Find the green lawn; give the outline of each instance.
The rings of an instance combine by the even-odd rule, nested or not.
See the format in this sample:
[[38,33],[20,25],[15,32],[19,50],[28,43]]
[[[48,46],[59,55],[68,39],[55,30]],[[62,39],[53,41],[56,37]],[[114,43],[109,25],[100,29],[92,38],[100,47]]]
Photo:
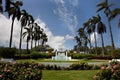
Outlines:
[[67,70],[69,71],[65,70],[43,70],[43,80],[93,80],[93,76],[97,73],[98,70]]
[[90,60],[78,59],[73,59],[70,61],[56,61],[49,59],[38,59],[36,60],[32,59],[28,59],[26,60],[17,60],[17,62],[84,62],[82,61],[87,62],[108,62],[110,60],[98,60],[94,59]]

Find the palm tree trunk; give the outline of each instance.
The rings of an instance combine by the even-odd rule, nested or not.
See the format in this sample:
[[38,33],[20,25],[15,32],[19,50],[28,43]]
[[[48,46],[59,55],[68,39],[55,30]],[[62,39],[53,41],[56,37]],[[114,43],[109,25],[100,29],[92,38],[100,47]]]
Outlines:
[[[112,31],[112,30],[109,18],[108,21],[108,22],[110,34],[111,40],[112,48],[113,52],[115,49],[113,36]],[[112,57],[115,58],[114,51],[112,54]]]
[[91,53],[92,46],[91,45],[91,38],[89,33],[89,39],[90,43],[89,41],[90,47],[90,51],[89,52]]
[[112,30],[109,18],[108,21],[108,22],[110,34],[111,39],[112,49],[115,50],[114,41],[113,37]]
[[101,36],[102,46],[102,56],[104,57],[105,50],[104,45],[103,34],[101,32]]
[[22,38],[23,27],[21,25],[20,37],[19,48],[19,53],[21,57],[21,50]]
[[95,31],[94,32],[95,44],[96,49],[95,52],[97,56],[97,43]]
[[27,41],[27,47],[26,45],[27,52],[28,54],[28,39]]
[[31,51],[32,49],[33,43],[33,39],[31,39]]
[[9,46],[11,49],[12,44],[12,40],[13,32],[14,20],[12,22],[11,29],[10,40]]
[[35,41],[35,48],[36,46],[36,39]]

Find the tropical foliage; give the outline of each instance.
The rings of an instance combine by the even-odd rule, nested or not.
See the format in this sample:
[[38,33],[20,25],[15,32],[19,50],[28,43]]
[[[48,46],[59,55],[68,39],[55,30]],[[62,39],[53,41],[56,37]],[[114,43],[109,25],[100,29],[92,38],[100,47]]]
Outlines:
[[[33,45],[34,44],[32,44],[34,39],[35,43],[35,47],[36,45],[36,41],[40,42],[39,41],[41,40],[41,44],[37,43],[39,44],[37,45],[44,45],[47,41],[47,36],[44,32],[44,31],[38,24],[34,22],[34,20],[33,16],[28,13],[25,9],[21,10],[20,8],[23,4],[23,2],[18,0],[19,1],[11,0],[5,0],[5,4],[4,8],[2,5],[4,5],[2,2],[2,0],[0,0],[0,13],[3,13],[4,15],[4,11],[8,13],[8,16],[11,20],[12,18],[11,31],[10,36],[10,40],[9,47],[12,48],[12,40],[13,36],[14,22],[16,18],[21,24],[20,29],[21,27],[20,31],[20,35],[19,48],[19,53],[21,53],[22,39],[22,38],[26,38],[27,46],[26,48],[28,52],[29,50],[29,46],[28,44],[31,39],[31,50]],[[24,29],[27,31],[23,32],[23,30]],[[4,9],[6,10],[3,10]]]

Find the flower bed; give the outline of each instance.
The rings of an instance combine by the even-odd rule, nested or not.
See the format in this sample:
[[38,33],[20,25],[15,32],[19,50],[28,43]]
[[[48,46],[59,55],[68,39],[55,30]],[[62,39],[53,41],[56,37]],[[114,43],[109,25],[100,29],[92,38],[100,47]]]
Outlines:
[[42,78],[42,74],[41,67],[42,65],[41,64],[29,63],[0,63],[0,80],[41,80]]
[[109,66],[105,65],[103,65],[102,64],[101,69],[94,77],[93,76],[94,80],[120,80],[120,63],[116,62],[112,62]]

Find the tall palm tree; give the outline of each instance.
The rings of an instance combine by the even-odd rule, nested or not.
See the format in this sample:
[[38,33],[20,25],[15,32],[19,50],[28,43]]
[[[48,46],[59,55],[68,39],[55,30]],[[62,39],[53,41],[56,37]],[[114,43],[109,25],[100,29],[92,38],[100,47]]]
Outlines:
[[27,44],[26,48],[28,53],[28,48],[29,44],[28,44],[31,38],[32,35],[33,37],[33,32],[31,27],[25,27],[26,31],[22,34],[24,39],[25,36],[27,36],[27,41],[26,39]]
[[35,46],[36,47],[37,42],[40,38],[40,32],[39,34],[40,27],[36,22],[34,25],[34,34]]
[[75,45],[76,50],[79,50],[77,49],[81,47],[82,49],[82,42],[80,37],[78,36],[76,36],[74,37],[77,43],[76,47]]
[[44,33],[42,33],[41,37],[42,41],[42,45],[43,47],[44,43],[48,41],[47,35]]
[[113,50],[115,49],[114,41],[112,31],[111,25],[110,20],[111,22],[110,18],[111,14],[111,9],[109,8],[115,4],[111,3],[109,5],[108,0],[106,0],[102,2],[97,5],[98,9],[97,12],[102,11],[100,10],[104,10],[104,12],[107,18],[108,22],[109,32],[110,32],[111,42]]
[[22,39],[23,27],[25,27],[28,23],[28,12],[27,14],[26,10],[22,10],[21,13],[21,21],[20,19],[21,25],[20,35],[19,48],[19,52],[21,55],[21,49]]
[[89,26],[89,21],[88,21],[84,23],[83,22],[84,30],[86,30],[87,34],[88,34],[89,38],[90,49],[90,51],[92,47],[91,42],[91,37],[90,36],[92,32],[92,29],[90,25]]
[[6,0],[6,10],[4,11],[8,12],[9,17],[12,16],[12,23],[11,28],[10,41],[9,47],[11,48],[12,46],[12,41],[13,31],[14,21],[16,17],[18,21],[19,20],[21,16],[20,10],[20,6],[22,6],[24,4],[20,1],[13,2],[12,0]]
[[98,14],[98,18],[97,29],[98,34],[102,35],[101,36],[102,46],[102,54],[104,58],[104,56],[105,50],[103,37],[103,33],[107,32],[106,31],[106,26],[105,25],[101,20],[101,18]]
[[95,45],[96,51],[95,49],[96,52],[96,56],[98,52],[97,51],[97,42],[96,31],[94,30],[96,30],[97,18],[98,17],[94,16],[93,17],[89,19],[90,23],[90,25],[92,28],[92,32],[94,33]]
[[86,49],[83,49],[87,51],[87,44],[89,39],[87,37],[85,33],[84,28],[80,28],[79,30],[78,28],[78,32],[77,30],[81,43],[81,47],[84,47]]
[[0,13],[3,13],[2,1],[3,0],[0,0]]
[[33,37],[34,32],[33,28],[34,30],[34,19],[32,15],[29,15],[28,25],[31,29],[31,34],[32,32],[31,37],[31,48],[32,50],[33,41],[34,35]]

